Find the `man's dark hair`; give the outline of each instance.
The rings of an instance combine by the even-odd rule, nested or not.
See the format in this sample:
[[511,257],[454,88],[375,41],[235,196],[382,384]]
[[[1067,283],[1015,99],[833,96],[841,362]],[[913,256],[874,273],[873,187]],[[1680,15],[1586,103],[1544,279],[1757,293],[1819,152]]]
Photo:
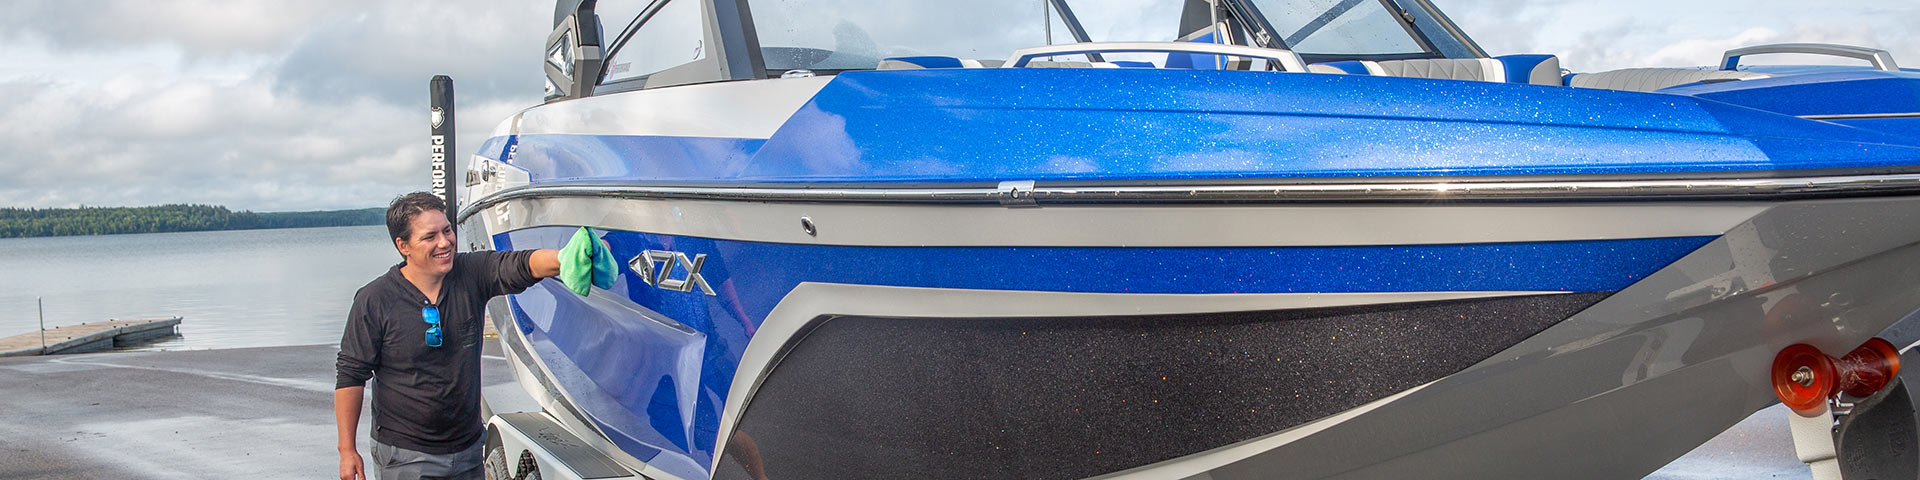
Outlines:
[[386,223],[391,239],[410,240],[410,225],[415,216],[423,212],[438,212],[444,215],[446,210],[446,205],[440,197],[427,192],[413,192],[394,199],[386,211]]

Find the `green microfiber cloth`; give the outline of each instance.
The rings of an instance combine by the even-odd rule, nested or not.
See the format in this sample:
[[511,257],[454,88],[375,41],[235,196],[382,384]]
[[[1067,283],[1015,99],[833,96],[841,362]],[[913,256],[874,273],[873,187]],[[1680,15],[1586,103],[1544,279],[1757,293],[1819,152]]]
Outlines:
[[613,286],[618,272],[610,249],[604,241],[594,236],[589,228],[582,226],[558,253],[560,265],[560,279],[568,289],[581,296],[587,296],[591,286],[606,289]]

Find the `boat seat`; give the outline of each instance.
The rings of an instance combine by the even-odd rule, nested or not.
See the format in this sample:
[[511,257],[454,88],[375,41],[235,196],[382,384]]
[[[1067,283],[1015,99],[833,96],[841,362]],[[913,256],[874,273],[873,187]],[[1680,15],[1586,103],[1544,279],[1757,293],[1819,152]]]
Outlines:
[[1559,59],[1552,55],[1511,55],[1495,58],[1467,59],[1422,59],[1375,61],[1353,60],[1309,64],[1309,72],[1438,79],[1537,84],[1542,85],[1562,85]]
[[1026,68],[1121,68],[1121,66],[1110,62],[1070,61],[1051,61],[1035,60],[1027,63]]
[[880,70],[929,69],[940,68],[993,68],[1001,66],[1005,60],[986,60],[966,59],[944,56],[917,56],[915,57],[891,57],[883,59],[875,69]]
[[[947,68],[996,68],[1004,65],[1005,60],[989,59],[964,59],[942,56],[921,56],[919,57],[890,57],[882,60],[876,69],[881,70],[932,69]],[[1155,68],[1151,62],[1131,61],[1092,62],[1084,61],[1037,61],[1028,63],[1028,68]]]
[[1330,62],[1316,63],[1308,65],[1309,72],[1316,73],[1345,74],[1377,76],[1388,76],[1377,62],[1349,60]]
[[1770,78],[1768,74],[1753,72],[1710,69],[1706,68],[1632,68],[1594,73],[1572,74],[1565,78],[1566,85],[1571,87],[1642,92],[1650,92],[1670,87],[1715,79],[1744,80]]
[[1505,82],[1505,68],[1496,60],[1487,58],[1477,59],[1425,59],[1393,60],[1377,62],[1379,68],[1389,76],[1399,77],[1497,82]]
[[[1169,52],[1161,64],[1168,69],[1210,70],[1222,69],[1231,57],[1202,54]],[[1209,43],[1216,43],[1218,37],[1217,33],[1225,29],[1225,24],[1217,23],[1180,36],[1174,42]]]
[[1557,56],[1544,54],[1518,54],[1494,57],[1504,66],[1506,83],[1526,83],[1536,85],[1563,86],[1561,63]]
[[1373,61],[1355,60],[1318,63],[1309,66],[1309,72],[1354,74],[1361,75],[1499,82],[1505,81],[1505,68],[1493,59],[1414,59],[1408,60]]

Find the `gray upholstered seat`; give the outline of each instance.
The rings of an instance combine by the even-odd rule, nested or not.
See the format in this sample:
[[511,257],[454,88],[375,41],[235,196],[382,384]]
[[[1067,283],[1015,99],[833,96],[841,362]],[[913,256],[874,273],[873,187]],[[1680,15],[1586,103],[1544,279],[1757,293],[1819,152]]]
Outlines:
[[1429,59],[1391,60],[1377,62],[1380,68],[1386,75],[1398,77],[1498,82],[1506,82],[1504,69],[1498,61],[1490,58],[1477,58],[1473,59]]
[[1511,55],[1496,58],[1458,59],[1419,59],[1376,61],[1342,61],[1312,64],[1308,71],[1319,73],[1336,73],[1380,76],[1537,84],[1561,86],[1559,59],[1551,55]]
[[1708,69],[1702,68],[1633,68],[1603,72],[1572,75],[1567,81],[1567,85],[1572,87],[1642,92],[1650,92],[1670,87],[1716,79],[1743,80],[1768,78],[1772,75],[1752,72]]
[[1341,61],[1310,65],[1309,71],[1320,73],[1340,73],[1382,76],[1500,82],[1505,81],[1504,70],[1495,59],[1423,59],[1376,61]]
[[922,69],[933,68],[996,68],[1003,64],[1005,60],[981,60],[939,56],[922,56],[918,57],[892,57],[883,59],[875,69],[884,70]]

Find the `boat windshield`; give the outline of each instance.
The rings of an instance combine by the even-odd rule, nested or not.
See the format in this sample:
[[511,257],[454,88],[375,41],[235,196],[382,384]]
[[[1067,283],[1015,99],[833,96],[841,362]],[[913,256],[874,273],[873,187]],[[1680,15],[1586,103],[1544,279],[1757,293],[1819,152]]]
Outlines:
[[1379,0],[1251,0],[1255,7],[1274,29],[1282,44],[1299,54],[1346,55],[1417,54],[1426,51],[1414,35],[1388,6]]
[[[1076,42],[1072,26],[1084,31],[1089,42],[1172,41],[1194,32],[1179,32],[1185,0],[1140,0],[1121,5],[1110,0],[1067,0],[1068,12],[1047,8],[1048,0],[976,0],[965,2],[938,0],[898,0],[876,9],[872,3],[849,0],[748,0],[749,8],[767,72],[772,74],[793,69],[828,70],[871,69],[888,57],[943,56],[969,59],[1003,59],[1019,48]],[[1432,54],[1381,0],[1238,0],[1265,18],[1275,36],[1302,54],[1339,55],[1401,55]]]
[[[1047,27],[1043,22],[1043,3],[1037,0],[907,1],[884,2],[884,6],[862,1],[844,0],[749,0],[749,7],[767,71],[774,72],[796,69],[826,70],[873,69],[883,58],[939,55],[975,59],[1005,58],[1015,49],[1046,44]],[[1072,41],[1064,28],[1056,21],[1055,38]]]

